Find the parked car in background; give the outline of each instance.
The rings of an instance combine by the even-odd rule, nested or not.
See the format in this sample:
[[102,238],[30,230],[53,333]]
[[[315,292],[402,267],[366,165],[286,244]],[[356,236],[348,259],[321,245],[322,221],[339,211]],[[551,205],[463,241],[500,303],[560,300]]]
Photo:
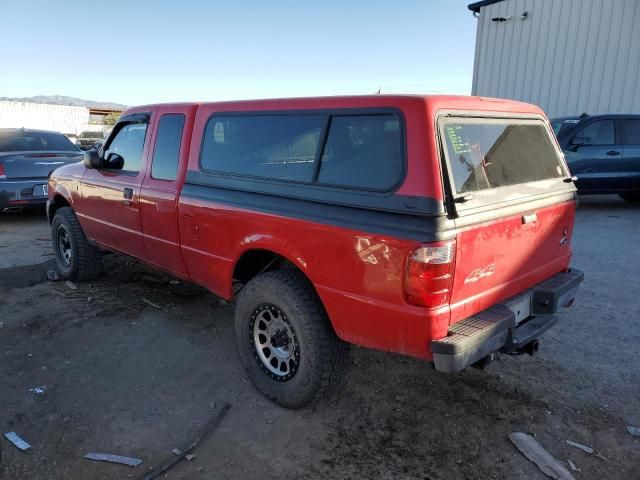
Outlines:
[[23,129],[0,129],[0,212],[22,210],[25,206],[44,205],[47,199],[47,184],[48,176],[55,168],[82,160],[82,152],[66,137],[60,133],[47,131]]
[[578,117],[567,117],[552,119],[551,122],[572,174],[578,177],[577,187],[580,194],[619,194],[625,201],[636,202],[640,201],[640,115],[588,115],[584,114]]
[[80,133],[76,141],[76,146],[83,150],[87,150],[96,147],[96,144],[99,144],[98,147],[101,146],[104,140],[103,133],[96,131],[85,131]]
[[99,272],[100,248],[128,254],[185,280],[195,282],[226,299],[235,298],[236,343],[241,360],[256,388],[281,405],[297,409],[336,382],[345,360],[346,342],[434,361],[435,368],[448,373],[490,363],[499,352],[535,354],[539,337],[559,319],[556,315],[571,306],[584,275],[570,268],[571,242],[576,204],[575,188],[547,120],[540,108],[520,102],[472,97],[375,95],[194,104],[148,105],[127,110],[100,151],[87,150],[83,163],[66,166],[50,175],[48,210],[57,265],[64,279],[87,281]]

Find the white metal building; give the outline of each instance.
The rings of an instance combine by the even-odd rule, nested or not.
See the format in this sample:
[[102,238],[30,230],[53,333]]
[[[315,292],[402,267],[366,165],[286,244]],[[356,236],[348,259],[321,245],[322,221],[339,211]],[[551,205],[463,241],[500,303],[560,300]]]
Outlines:
[[640,0],[486,0],[470,4],[469,9],[478,17],[472,94],[521,100],[540,105],[550,117],[570,115],[609,113],[640,113]]
[[103,132],[105,128],[104,123],[104,116],[113,111],[122,113],[118,110],[91,108],[76,106],[61,105],[5,100],[0,100],[0,128],[30,128],[57,131],[66,134],[78,134],[84,131],[90,131]]

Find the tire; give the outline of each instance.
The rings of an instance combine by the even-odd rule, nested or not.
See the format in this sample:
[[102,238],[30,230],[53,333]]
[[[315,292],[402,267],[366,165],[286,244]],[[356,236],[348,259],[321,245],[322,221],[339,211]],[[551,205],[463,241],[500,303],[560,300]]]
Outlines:
[[640,203],[640,193],[638,193],[632,192],[634,193],[628,193],[620,194],[619,196],[624,200],[627,202],[632,203]]
[[100,273],[101,259],[100,253],[97,248],[89,244],[83,231],[71,207],[62,207],[57,210],[52,222],[52,242],[58,271],[63,279],[82,282],[93,279]]
[[247,283],[238,296],[235,311],[235,331],[237,348],[242,363],[254,385],[267,397],[282,407],[294,409],[305,407],[338,383],[345,366],[349,347],[335,335],[318,296],[305,276],[297,270],[288,269],[268,272],[257,276]]

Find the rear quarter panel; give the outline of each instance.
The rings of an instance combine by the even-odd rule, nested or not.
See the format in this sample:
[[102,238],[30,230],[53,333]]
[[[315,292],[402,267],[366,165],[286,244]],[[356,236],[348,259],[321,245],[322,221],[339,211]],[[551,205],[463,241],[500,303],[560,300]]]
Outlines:
[[[231,279],[236,261],[248,250],[268,250],[279,254],[301,269],[313,283],[327,311],[338,336],[349,342],[369,347],[396,351],[422,357],[426,356],[426,339],[431,336],[429,316],[433,314],[405,303],[403,296],[403,275],[407,252],[418,245],[416,241],[404,240],[286,217],[238,208],[220,203],[216,204],[182,196],[180,207],[180,218],[183,243],[183,257],[192,279],[225,298],[232,297]],[[447,325],[448,309],[437,313],[441,325]]]

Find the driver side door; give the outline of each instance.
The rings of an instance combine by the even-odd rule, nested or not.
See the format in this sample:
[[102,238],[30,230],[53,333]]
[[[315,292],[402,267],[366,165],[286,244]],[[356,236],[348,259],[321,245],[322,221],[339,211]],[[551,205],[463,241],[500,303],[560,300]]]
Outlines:
[[564,149],[565,157],[570,168],[571,174],[578,177],[577,186],[579,192],[599,192],[614,191],[618,188],[620,164],[622,156],[622,147],[616,127],[616,121],[612,119],[593,120],[575,133]]
[[122,118],[114,128],[112,133],[100,153],[104,168],[94,169],[87,169],[82,181],[81,190],[82,199],[78,213],[82,218],[87,234],[96,242],[110,249],[119,251],[141,259],[147,259],[145,247],[142,235],[140,209],[140,192],[144,171],[144,163],[148,149],[147,132],[149,125],[149,114],[136,114]]

